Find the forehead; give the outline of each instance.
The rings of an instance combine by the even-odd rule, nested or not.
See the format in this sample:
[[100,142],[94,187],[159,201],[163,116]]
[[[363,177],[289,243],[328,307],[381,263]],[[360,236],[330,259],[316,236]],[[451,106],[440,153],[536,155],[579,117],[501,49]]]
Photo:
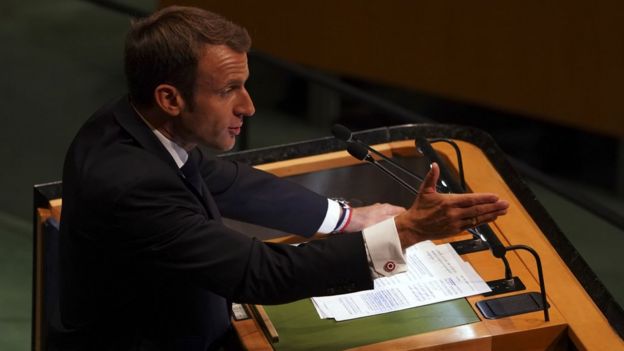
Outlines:
[[249,74],[247,60],[247,54],[238,52],[224,45],[206,45],[203,50],[203,54],[198,63],[198,76],[199,80],[209,80],[217,83],[230,80],[246,80]]

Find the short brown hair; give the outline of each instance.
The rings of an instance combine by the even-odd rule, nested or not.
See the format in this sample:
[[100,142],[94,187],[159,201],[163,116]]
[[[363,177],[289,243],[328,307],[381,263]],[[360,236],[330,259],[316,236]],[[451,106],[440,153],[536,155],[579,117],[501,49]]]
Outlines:
[[141,105],[151,105],[153,101],[153,92],[158,85],[165,83],[173,85],[180,90],[183,97],[192,105],[198,62],[201,58],[205,45],[225,45],[238,52],[249,52],[251,41],[247,30],[216,14],[199,8],[172,6],[160,10],[147,17],[133,21],[125,42],[125,71],[129,93],[132,100]]

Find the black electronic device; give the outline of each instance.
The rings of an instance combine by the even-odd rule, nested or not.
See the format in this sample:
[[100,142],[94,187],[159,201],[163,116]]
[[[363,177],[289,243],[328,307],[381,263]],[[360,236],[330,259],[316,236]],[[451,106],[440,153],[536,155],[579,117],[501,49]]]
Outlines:
[[546,301],[546,307],[544,308],[543,300],[541,294],[536,292],[525,293],[519,294],[484,300],[476,302],[476,305],[486,319],[495,319],[526,313],[549,309],[549,305]]

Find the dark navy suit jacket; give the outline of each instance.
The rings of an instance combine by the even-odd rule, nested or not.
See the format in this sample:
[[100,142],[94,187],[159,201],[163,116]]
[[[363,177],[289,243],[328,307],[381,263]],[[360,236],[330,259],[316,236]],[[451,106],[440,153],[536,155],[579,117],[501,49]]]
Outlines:
[[67,330],[53,340],[64,349],[129,350],[194,349],[167,343],[177,337],[192,342],[197,337],[209,344],[219,337],[229,325],[226,300],[245,303],[280,304],[312,296],[344,293],[373,288],[361,233],[340,235],[296,247],[265,243],[223,226],[220,215],[306,236],[313,234],[324,218],[327,208],[327,199],[295,184],[236,162],[209,159],[197,149],[201,172],[210,194],[199,198],[186,183],[170,155],[132,108],[126,96],[98,110],[78,132],[67,153],[63,175],[63,204],[61,222],[61,283],[60,306],[61,316]]

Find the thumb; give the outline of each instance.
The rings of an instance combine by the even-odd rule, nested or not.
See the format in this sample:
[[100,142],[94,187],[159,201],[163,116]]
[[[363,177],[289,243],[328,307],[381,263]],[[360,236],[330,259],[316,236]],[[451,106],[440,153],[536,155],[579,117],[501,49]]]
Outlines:
[[425,177],[419,189],[419,194],[436,193],[436,186],[439,176],[439,166],[435,162],[431,164],[431,168]]

